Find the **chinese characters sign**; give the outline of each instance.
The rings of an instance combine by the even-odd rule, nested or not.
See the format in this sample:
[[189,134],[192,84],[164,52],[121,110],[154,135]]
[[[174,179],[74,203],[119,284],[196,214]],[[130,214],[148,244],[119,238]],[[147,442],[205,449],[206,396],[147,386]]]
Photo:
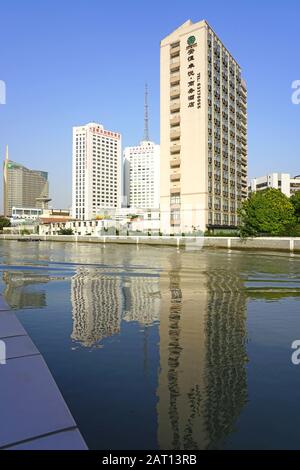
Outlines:
[[188,76],[188,107],[190,108],[194,108],[195,106],[196,93],[195,74],[195,56],[194,56],[197,45],[195,36],[190,36],[187,40],[187,44],[188,44],[186,48],[187,52],[188,70],[187,74]]
[[104,130],[97,127],[91,127],[90,130],[91,133],[101,134],[101,135],[112,138],[119,139],[120,139],[120,134],[113,132]]
[[197,45],[195,36],[190,36],[187,40],[187,48],[186,46],[188,66],[187,70],[188,82],[187,81],[188,87],[188,108],[195,108],[196,105],[199,110],[201,107],[201,83],[200,81],[201,77],[200,72],[196,74],[195,69],[195,53]]

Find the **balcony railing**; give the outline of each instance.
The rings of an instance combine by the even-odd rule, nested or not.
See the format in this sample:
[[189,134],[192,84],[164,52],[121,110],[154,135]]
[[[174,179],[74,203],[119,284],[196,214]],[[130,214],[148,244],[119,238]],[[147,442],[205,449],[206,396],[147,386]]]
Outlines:
[[170,120],[170,124],[171,126],[175,126],[179,124],[180,124],[180,117],[179,115],[175,117],[172,117]]
[[179,83],[180,81],[180,74],[177,73],[170,76],[170,83],[172,84]]
[[170,97],[172,98],[179,97],[180,95],[180,87],[175,87],[177,88],[171,88],[170,93]]
[[171,174],[170,177],[171,182],[180,181],[180,173],[174,173],[176,174]]
[[180,130],[173,131],[171,130],[170,134],[170,138],[171,140],[175,140],[179,139],[181,134]]
[[178,101],[179,102],[172,103],[170,106],[170,110],[174,112],[177,111],[181,110],[180,109],[180,102]]
[[170,49],[170,53],[171,57],[174,56],[176,56],[180,51],[180,46],[175,46],[177,47],[173,47]]
[[181,149],[181,146],[177,144],[178,145],[172,145],[170,148],[171,155],[172,154],[179,154]]
[[171,160],[170,163],[170,168],[173,168],[180,167],[181,161],[181,159],[179,158],[175,158]]
[[177,61],[172,62],[174,61],[170,62],[170,69],[171,71],[178,70],[179,70],[180,66],[180,60],[175,60]]

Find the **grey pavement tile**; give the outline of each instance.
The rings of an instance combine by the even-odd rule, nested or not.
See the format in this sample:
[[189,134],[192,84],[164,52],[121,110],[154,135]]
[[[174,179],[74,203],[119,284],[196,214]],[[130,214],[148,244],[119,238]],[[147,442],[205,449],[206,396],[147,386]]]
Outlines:
[[17,336],[15,337],[5,338],[6,352],[6,358],[9,359],[20,357],[28,356],[36,354],[39,354],[39,352],[34,344],[31,339],[27,336]]
[[67,428],[76,427],[74,420],[42,356],[33,356],[8,360],[6,365],[0,365],[0,414],[1,418],[0,435],[0,447],[8,446],[26,439],[32,439],[39,436]]
[[70,430],[61,432],[48,436],[25,442],[8,448],[7,450],[88,450],[88,449],[78,429],[73,429],[75,430]]
[[5,311],[10,310],[10,307],[8,306],[4,300],[2,295],[0,295],[0,311],[4,310]]
[[11,312],[6,312],[0,311],[0,339],[5,337],[23,335],[27,335],[26,331],[25,330],[20,323],[16,316],[16,315]]

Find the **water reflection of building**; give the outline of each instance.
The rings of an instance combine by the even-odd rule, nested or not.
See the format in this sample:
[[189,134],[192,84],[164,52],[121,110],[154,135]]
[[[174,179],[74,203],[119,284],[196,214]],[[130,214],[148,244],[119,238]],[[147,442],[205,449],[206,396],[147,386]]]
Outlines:
[[136,277],[129,277],[123,285],[124,311],[124,320],[130,322],[137,322],[143,325],[150,325],[159,320],[160,304],[160,283],[158,277],[151,277],[140,276]]
[[109,275],[95,269],[81,269],[71,280],[71,294],[73,325],[72,339],[78,341],[84,346],[90,347],[107,337],[120,333],[122,320],[129,322],[137,322],[146,327],[151,325],[159,319],[160,304],[159,283],[159,277],[137,276],[128,276],[123,278],[118,271]]
[[237,275],[207,265],[207,259],[204,253],[202,261],[203,274],[194,278],[186,272],[181,274],[180,256],[176,255],[170,261],[171,265],[167,276],[161,277],[161,290],[162,294],[160,332],[160,351],[161,363],[158,390],[158,441],[161,449],[197,449],[218,448],[223,439],[233,431],[236,420],[245,404],[247,398],[245,338],[245,298],[242,285]]
[[77,340],[85,346],[91,346],[106,337],[111,336],[120,332],[122,305],[120,280],[118,276],[114,276],[102,275],[97,271],[86,268],[79,271],[71,280],[71,294],[73,325],[72,339]]
[[209,441],[208,442],[209,447],[216,448],[221,445],[225,438],[233,432],[238,418],[247,400],[247,377],[246,368],[247,358],[245,346],[246,340],[246,294],[239,274],[230,269],[222,271],[216,267],[208,276],[209,294],[209,299],[206,318],[206,342],[207,354],[205,378],[207,393],[205,401],[205,418]]
[[38,285],[48,283],[50,279],[48,275],[43,275],[35,273],[25,272],[17,271],[19,272],[9,271],[5,271],[3,274],[3,280],[5,284],[4,295],[5,300],[11,308],[42,308],[47,306],[46,297],[46,292],[40,288],[36,289],[35,285]]

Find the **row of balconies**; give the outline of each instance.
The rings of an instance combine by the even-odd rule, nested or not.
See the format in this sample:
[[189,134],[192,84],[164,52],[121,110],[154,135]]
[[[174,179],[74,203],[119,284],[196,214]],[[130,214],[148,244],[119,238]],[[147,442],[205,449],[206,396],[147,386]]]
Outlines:
[[220,168],[215,167],[215,171],[213,173],[212,168],[211,165],[208,169],[208,174],[209,178],[215,177],[214,178],[219,181],[221,176],[226,184],[229,182],[232,184],[234,184],[237,179],[238,181],[240,177],[239,177],[236,178],[236,173],[231,169],[230,173],[229,173],[223,169],[223,174]]
[[170,175],[170,180],[171,182],[180,181],[180,177],[181,177],[180,173],[174,173]]
[[175,154],[179,154],[181,149],[181,145],[179,144],[175,144],[171,145],[170,149],[170,153],[174,155]]
[[172,87],[170,91],[170,98],[179,98],[180,96],[180,87],[178,86],[174,87]]
[[174,57],[170,59],[170,71],[172,71],[176,70],[180,68],[180,60],[179,56],[175,57]]
[[176,126],[178,126],[180,123],[180,115],[178,115],[180,114],[176,115],[170,118],[170,123],[171,127]]
[[[223,156],[222,161],[222,167],[224,171],[228,171],[228,168],[229,170],[232,175],[236,174],[235,173],[235,169],[236,168],[231,165],[230,169],[229,169],[228,164],[228,159]],[[220,168],[221,166],[221,160],[219,156],[215,155],[213,159],[210,155],[208,158],[208,162],[210,167],[212,163],[214,163],[214,166]],[[246,168],[242,167],[241,168],[241,164],[237,164],[236,170],[238,171],[242,171],[246,175],[247,173]],[[235,157],[233,156],[232,155],[230,159],[231,163],[235,163]]]
[[[218,189],[217,190],[213,192],[211,187],[209,187],[208,190],[209,193],[213,195],[214,194],[221,196],[221,195],[225,198],[229,199],[232,203],[232,199],[236,200],[236,194],[232,192],[233,193],[229,193],[228,190],[222,191]],[[231,204],[233,205],[230,205],[230,211],[233,212],[237,209],[236,208],[235,204]],[[209,209],[213,208],[212,207],[212,205],[211,201],[208,205]],[[213,197],[211,196],[210,196],[211,198]]]
[[228,127],[227,123],[221,126],[221,121],[215,119],[214,122],[215,125],[213,127],[211,120],[208,124],[208,129],[212,134],[212,130],[213,128],[219,132],[224,134],[228,134],[229,131],[230,136],[235,137],[233,136],[238,135],[238,132],[236,132],[234,127],[230,126]]
[[174,158],[170,160],[170,168],[179,168],[181,163],[181,160],[178,156],[178,158]]
[[170,106],[170,111],[173,112],[179,112],[180,110],[180,101],[176,101],[176,102],[173,103],[173,101]]
[[180,83],[180,75],[179,73],[175,73],[171,75],[170,78],[170,83],[171,85],[174,84]]
[[[234,80],[224,72],[221,73],[219,67],[217,71],[216,67],[213,68],[210,63],[209,64],[207,69],[209,81],[210,83],[212,80],[212,74],[214,78],[214,79],[219,81],[218,82],[219,86],[220,85],[220,81],[222,77],[222,86],[227,87],[228,87],[228,84],[232,89],[236,89],[236,84]],[[212,73],[213,71],[214,69],[214,73]]]
[[170,195],[174,195],[180,193],[181,189],[181,187],[179,183],[173,183],[171,187],[170,188]]
[[[221,195],[221,190],[219,189],[215,189],[213,193],[212,189],[208,189],[209,194]],[[234,193],[230,193],[229,196],[231,199],[235,199],[237,198],[238,200],[238,197],[235,192]]]
[[[220,97],[221,95],[221,90],[222,92],[222,96],[228,97],[228,87],[227,87],[223,84],[222,86],[214,87],[214,92],[216,97]],[[212,91],[212,84],[208,84],[208,92],[211,93]]]
[[177,54],[180,54],[180,45],[173,47],[170,48],[170,57],[173,58],[179,55]]
[[[215,211],[219,211],[223,210],[225,212],[229,212],[234,213],[236,212],[236,208],[234,207],[230,207],[230,209],[227,205],[223,204],[223,208],[221,208],[221,206],[217,204],[214,205],[214,209]],[[208,207],[211,211],[212,208],[212,205],[210,204],[209,203]],[[228,223],[228,220],[227,221]]]
[[173,140],[177,140],[179,139],[181,134],[180,129],[178,130],[171,130],[170,134],[170,138],[171,142]]

